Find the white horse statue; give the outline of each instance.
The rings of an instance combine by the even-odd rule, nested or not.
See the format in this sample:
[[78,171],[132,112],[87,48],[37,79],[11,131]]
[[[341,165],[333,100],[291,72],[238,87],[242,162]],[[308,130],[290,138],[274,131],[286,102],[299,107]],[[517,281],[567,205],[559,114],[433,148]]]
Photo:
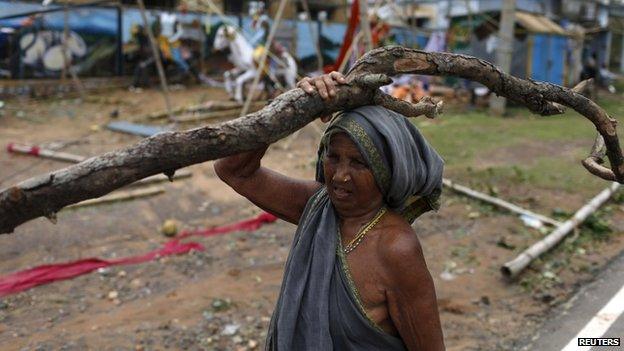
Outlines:
[[[254,59],[254,49],[244,37],[244,36],[231,26],[225,24],[219,27],[215,35],[213,46],[214,50],[222,50],[229,46],[230,52],[228,58],[230,62],[234,64],[234,68],[225,72],[224,77],[226,91],[237,101],[243,103],[243,88],[245,83],[253,79],[257,72],[257,65]],[[294,88],[296,83],[297,67],[295,61],[287,51],[283,50],[279,57],[282,62],[277,62],[277,67],[272,74],[277,78],[282,77],[289,89]]]

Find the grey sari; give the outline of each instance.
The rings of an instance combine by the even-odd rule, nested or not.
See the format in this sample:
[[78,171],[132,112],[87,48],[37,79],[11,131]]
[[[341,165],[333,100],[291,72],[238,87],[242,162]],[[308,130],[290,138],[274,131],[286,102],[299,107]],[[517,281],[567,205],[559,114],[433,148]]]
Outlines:
[[[385,332],[368,317],[351,278],[338,235],[338,217],[328,197],[326,188],[322,187],[308,202],[301,217],[285,267],[285,272],[279,297],[270,325],[266,342],[266,350],[405,350],[405,346],[401,339]],[[411,122],[402,116],[379,106],[365,106],[354,110],[344,112],[335,118],[329,126],[321,142],[317,167],[317,181],[324,183],[322,170],[324,154],[332,134],[340,132],[346,133],[355,143],[368,164],[383,195],[386,206],[402,214],[410,223],[422,213],[437,208],[438,198],[441,193],[443,161]]]

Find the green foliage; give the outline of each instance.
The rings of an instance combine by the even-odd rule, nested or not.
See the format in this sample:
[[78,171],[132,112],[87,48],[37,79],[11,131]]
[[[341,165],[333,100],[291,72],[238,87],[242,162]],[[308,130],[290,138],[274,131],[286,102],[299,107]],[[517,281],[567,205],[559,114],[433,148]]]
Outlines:
[[581,228],[582,234],[589,235],[592,239],[604,241],[608,240],[609,235],[612,231],[610,224],[608,220],[604,218],[604,212],[596,212],[588,217],[584,222]]

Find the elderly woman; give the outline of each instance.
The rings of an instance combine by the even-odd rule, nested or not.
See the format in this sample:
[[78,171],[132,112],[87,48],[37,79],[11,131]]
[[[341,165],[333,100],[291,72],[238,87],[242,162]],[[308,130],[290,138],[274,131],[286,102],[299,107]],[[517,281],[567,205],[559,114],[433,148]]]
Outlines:
[[[298,226],[286,265],[281,290],[269,329],[266,344],[267,350],[418,350],[427,351],[444,350],[444,346],[433,281],[426,265],[418,238],[410,225],[417,216],[435,207],[441,188],[443,162],[415,127],[404,117],[379,106],[365,106],[349,111],[344,111],[333,119],[323,136],[319,150],[316,181],[294,179],[262,167],[260,163],[267,148],[228,157],[217,161],[214,166],[218,176],[235,190],[263,209]],[[335,95],[336,86],[345,82],[341,74],[333,73],[316,78],[304,78],[298,86],[311,94],[318,93],[326,100]]]

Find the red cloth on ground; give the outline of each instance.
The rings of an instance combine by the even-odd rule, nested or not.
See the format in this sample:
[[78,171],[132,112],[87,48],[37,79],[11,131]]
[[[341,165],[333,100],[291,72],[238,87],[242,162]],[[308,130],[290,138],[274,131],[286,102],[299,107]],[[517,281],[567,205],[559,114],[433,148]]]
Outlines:
[[88,273],[100,268],[118,265],[135,264],[150,261],[160,257],[187,253],[192,250],[202,251],[204,247],[200,244],[195,242],[181,243],[180,239],[192,236],[211,236],[236,231],[251,231],[256,230],[264,224],[273,222],[278,218],[268,213],[263,213],[251,219],[228,225],[208,229],[182,232],[178,237],[166,243],[160,248],[149,252],[145,254],[109,260],[96,258],[88,258],[62,263],[42,265],[0,277],[0,297],[26,290],[39,285],[50,283],[55,281],[64,280]]

